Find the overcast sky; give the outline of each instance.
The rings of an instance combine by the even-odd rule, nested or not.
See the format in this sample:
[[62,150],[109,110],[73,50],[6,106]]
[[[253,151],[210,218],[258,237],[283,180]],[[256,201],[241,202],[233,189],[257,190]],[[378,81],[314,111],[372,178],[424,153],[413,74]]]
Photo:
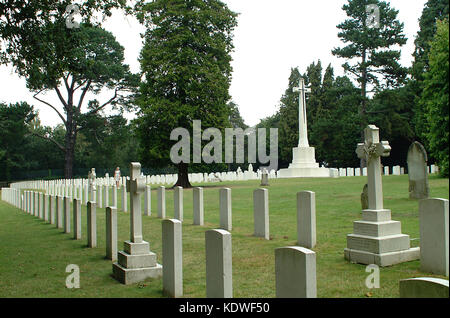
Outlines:
[[[241,114],[247,124],[251,126],[256,125],[260,119],[272,115],[277,111],[280,98],[287,88],[291,67],[299,67],[300,72],[305,72],[307,66],[320,59],[324,70],[330,62],[335,69],[335,75],[344,75],[341,65],[345,61],[332,56],[331,50],[342,45],[337,35],[337,25],[346,19],[345,12],[341,9],[346,0],[223,0],[233,11],[239,13],[238,25],[234,33],[233,71],[230,92],[233,101],[239,105]],[[42,124],[53,126],[61,122],[55,112],[33,99],[32,95],[26,88],[24,80],[17,77],[11,67],[0,66],[0,101],[8,103],[26,101],[38,108]],[[144,30],[133,17],[125,17],[117,12],[103,26],[115,35],[119,43],[125,47],[125,61],[134,73],[139,71],[139,64],[137,60],[142,44],[140,34]],[[415,37],[419,28],[418,20],[421,15],[426,0],[390,0],[391,7],[399,10],[398,19],[404,23],[404,32],[409,41],[402,49],[401,63],[405,66],[411,66]],[[53,92],[42,96],[47,100],[57,104],[57,98]],[[100,101],[106,100],[111,93],[105,92]],[[133,118],[130,113],[127,118]]]

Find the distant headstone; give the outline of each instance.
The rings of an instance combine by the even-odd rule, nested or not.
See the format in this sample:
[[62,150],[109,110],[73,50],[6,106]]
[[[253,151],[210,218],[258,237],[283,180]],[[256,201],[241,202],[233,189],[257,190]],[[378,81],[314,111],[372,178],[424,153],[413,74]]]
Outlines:
[[223,230],[231,231],[232,229],[232,212],[231,193],[231,189],[229,188],[223,188],[219,190],[220,217],[220,228],[225,229]]
[[400,280],[399,284],[400,292],[400,298],[449,298],[449,281],[444,279],[429,277],[418,277],[420,278],[415,278]]
[[196,225],[204,225],[204,215],[203,194],[203,188],[199,187],[197,187],[193,189],[193,224]]
[[165,199],[165,188],[164,186],[160,186],[157,191],[158,205],[158,218],[160,218],[164,219],[166,214]]
[[412,143],[408,150],[407,159],[408,168],[409,184],[409,199],[423,199],[428,198],[429,194],[428,173],[427,160],[427,154],[422,144],[416,141],[417,142]]
[[90,202],[90,200],[87,204],[87,230],[88,246],[89,248],[93,248],[97,246],[97,240],[96,219],[96,203],[94,202]]
[[315,192],[309,191],[303,191],[297,193],[297,241],[300,246],[307,248],[314,248],[316,244],[316,213],[315,196]]
[[260,186],[269,186],[269,176],[268,172],[266,168],[264,168],[262,173],[261,176],[261,182]]
[[362,210],[364,210],[368,209],[369,205],[368,200],[368,184],[365,184],[363,188],[363,190],[361,194],[361,204]]
[[253,194],[254,210],[254,236],[258,237],[262,237],[269,241],[269,210],[268,193],[267,189],[261,188],[263,189],[258,189],[254,190]]

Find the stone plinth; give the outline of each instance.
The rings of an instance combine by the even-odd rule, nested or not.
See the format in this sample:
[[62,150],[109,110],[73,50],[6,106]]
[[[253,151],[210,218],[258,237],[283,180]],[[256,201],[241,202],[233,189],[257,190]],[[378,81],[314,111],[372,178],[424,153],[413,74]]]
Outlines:
[[315,147],[297,147],[293,149],[293,160],[287,169],[280,169],[278,172],[278,177],[281,178],[309,177],[330,177],[330,172],[328,168],[320,168],[319,165],[315,160]]
[[149,251],[149,243],[145,241],[138,243],[133,243],[129,241],[124,241],[124,251],[120,251],[118,254],[118,262],[113,264],[113,274],[116,279],[123,284],[131,284],[142,281],[148,278],[157,278],[162,276],[162,266],[156,262],[156,254]]

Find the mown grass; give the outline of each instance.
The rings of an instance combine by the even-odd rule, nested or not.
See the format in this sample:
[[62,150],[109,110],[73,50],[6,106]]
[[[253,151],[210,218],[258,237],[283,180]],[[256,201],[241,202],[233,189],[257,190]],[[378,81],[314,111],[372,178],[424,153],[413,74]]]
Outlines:
[[[360,193],[367,178],[361,177],[332,179],[289,179],[269,180],[270,241],[253,236],[253,212],[252,191],[260,186],[258,181],[228,182],[217,184],[194,184],[204,187],[205,226],[192,226],[192,190],[184,188],[183,261],[184,297],[205,297],[205,251],[204,231],[219,227],[219,187],[230,187],[232,191],[232,215],[233,297],[275,297],[274,250],[278,247],[296,245],[296,193],[303,190],[316,191],[317,246],[313,249],[317,254],[317,281],[318,297],[342,297],[351,298],[366,297],[369,291],[372,297],[399,297],[398,284],[400,279],[421,276],[437,276],[420,272],[420,261],[414,261],[380,269],[380,288],[369,290],[365,285],[366,274],[364,265],[352,264],[345,260],[343,251],[346,246],[346,235],[353,232],[353,221],[361,218]],[[74,240],[72,234],[63,234],[62,230],[1,201],[0,210],[0,297],[162,297],[162,279],[149,279],[143,282],[127,286],[121,284],[112,278],[112,262],[105,259],[105,209],[97,209],[98,248],[87,248],[86,227],[86,206],[82,207],[82,240]],[[392,218],[402,222],[402,232],[411,236],[411,246],[419,246],[418,201],[408,199],[408,176],[383,176],[384,207],[392,210]],[[144,239],[150,243],[150,249],[157,254],[158,262],[162,262],[161,229],[161,219],[157,218],[157,202],[156,187],[152,189],[152,216],[143,216],[143,227]],[[449,198],[449,180],[430,176],[431,197]],[[65,285],[66,278],[70,273],[64,271],[69,264],[79,265],[81,272],[81,289],[68,289]],[[118,211],[118,246],[121,251],[123,242],[129,238],[129,213]],[[166,217],[173,218],[173,191],[168,189],[166,193]],[[117,206],[121,206],[119,194]]]

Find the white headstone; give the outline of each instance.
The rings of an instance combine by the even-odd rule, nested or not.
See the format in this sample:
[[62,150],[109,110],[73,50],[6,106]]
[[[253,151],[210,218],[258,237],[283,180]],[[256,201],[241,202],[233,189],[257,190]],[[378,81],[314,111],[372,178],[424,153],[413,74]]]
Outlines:
[[171,297],[181,297],[183,293],[182,247],[182,224],[180,220],[172,219],[166,219],[162,221],[162,247],[163,269],[163,292]]
[[178,186],[179,187],[174,187],[174,218],[180,220],[182,223],[183,221],[183,188]]
[[425,199],[419,201],[419,213],[420,239],[421,271],[426,272],[430,272],[435,274],[449,276],[449,201],[445,199]]
[[232,212],[231,193],[231,189],[229,188],[223,188],[219,190],[220,218],[220,227],[225,230],[230,231],[232,230]]
[[254,236],[258,237],[262,237],[269,241],[269,212],[268,193],[268,189],[257,189],[253,191],[254,213]]
[[316,267],[316,253],[303,247],[295,246],[292,247],[284,247],[275,249],[275,262],[276,284],[276,298],[317,298]]
[[203,226],[204,224],[204,218],[203,197],[203,188],[199,187],[197,187],[193,189],[193,224],[195,225],[199,225]]
[[311,249],[315,247],[316,243],[316,214],[315,197],[315,193],[310,191],[303,191],[297,193],[297,226],[298,244],[303,247]]
[[410,145],[407,156],[408,169],[409,185],[409,199],[423,199],[428,198],[429,194],[428,175],[427,159],[427,155],[425,149],[419,142],[415,142]]
[[219,229],[212,230],[205,231],[206,259],[206,298],[233,298],[232,279],[232,249],[231,234],[225,230]]
[[88,202],[87,207],[87,230],[88,246],[89,248],[93,248],[97,246],[97,240],[96,219],[96,203],[94,202]]
[[444,279],[429,277],[419,277],[415,278],[400,280],[399,286],[400,290],[400,298],[444,298],[449,299],[449,281]]

